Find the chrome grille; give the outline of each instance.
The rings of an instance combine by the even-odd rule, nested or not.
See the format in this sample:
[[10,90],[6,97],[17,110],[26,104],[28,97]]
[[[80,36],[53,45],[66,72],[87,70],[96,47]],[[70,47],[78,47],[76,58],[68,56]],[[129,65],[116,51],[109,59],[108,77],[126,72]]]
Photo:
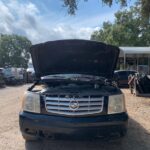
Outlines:
[[46,111],[50,113],[54,113],[66,115],[75,115],[73,116],[80,115],[85,115],[99,113],[103,111],[103,109],[104,97],[100,96],[84,96],[80,97],[68,96],[58,96],[48,95],[44,97],[45,101],[45,105]]

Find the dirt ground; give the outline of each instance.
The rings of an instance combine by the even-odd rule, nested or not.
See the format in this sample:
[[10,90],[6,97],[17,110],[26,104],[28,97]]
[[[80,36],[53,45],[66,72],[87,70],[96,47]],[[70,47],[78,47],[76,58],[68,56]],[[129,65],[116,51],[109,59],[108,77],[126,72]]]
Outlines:
[[97,140],[89,141],[82,141],[60,140],[56,140],[52,141],[48,140],[44,140],[39,142],[30,142],[26,143],[23,139],[19,130],[18,119],[18,114],[20,110],[21,106],[21,99],[20,101],[23,91],[30,85],[22,85],[24,86],[12,87],[7,87],[3,89],[0,89],[0,150],[56,150],[110,150],[150,150],[150,98],[146,98],[136,97],[130,94],[128,90],[129,89],[123,89],[124,94],[125,93],[127,109],[130,118],[129,121],[128,133],[126,137],[124,139],[122,143],[114,142],[109,142]]

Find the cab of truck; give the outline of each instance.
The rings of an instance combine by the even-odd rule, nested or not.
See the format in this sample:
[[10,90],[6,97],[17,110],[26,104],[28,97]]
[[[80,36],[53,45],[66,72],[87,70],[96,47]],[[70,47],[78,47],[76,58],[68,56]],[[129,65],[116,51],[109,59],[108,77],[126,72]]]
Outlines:
[[32,46],[30,51],[35,72],[36,82],[29,88],[25,91],[22,102],[22,108],[19,115],[19,119],[20,129],[25,140],[36,140],[42,138],[69,137],[75,137],[79,138],[83,137],[94,138],[105,136],[109,137],[113,136],[122,137],[127,133],[128,116],[125,105],[125,100],[124,95],[120,89],[116,85],[113,81],[113,76],[120,50],[117,47],[99,42],[86,40],[59,40],[57,41],[51,41],[35,45]]

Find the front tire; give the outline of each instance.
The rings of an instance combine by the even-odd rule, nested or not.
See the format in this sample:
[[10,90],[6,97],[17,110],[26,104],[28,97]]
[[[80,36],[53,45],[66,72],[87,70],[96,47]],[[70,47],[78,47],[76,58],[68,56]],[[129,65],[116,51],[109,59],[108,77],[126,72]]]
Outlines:
[[122,129],[120,132],[120,136],[121,138],[125,137],[127,133],[127,129]]
[[25,141],[37,141],[41,138],[37,137],[38,136],[24,134],[22,132],[22,135]]

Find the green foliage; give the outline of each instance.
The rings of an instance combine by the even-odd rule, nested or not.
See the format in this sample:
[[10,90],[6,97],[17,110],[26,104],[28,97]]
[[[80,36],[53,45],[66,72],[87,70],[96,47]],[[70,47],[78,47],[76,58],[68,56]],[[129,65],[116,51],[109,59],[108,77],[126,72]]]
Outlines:
[[27,67],[27,63],[28,63],[30,57],[29,53],[29,49],[31,45],[31,43],[26,37],[15,35],[7,35],[1,34],[0,37],[0,67],[3,67],[7,65],[10,65],[14,67]]
[[[140,4],[141,11],[140,11],[143,17],[147,19],[149,22],[150,20],[150,0],[136,0],[136,2]],[[75,13],[78,7],[78,2],[81,0],[63,0],[64,4],[64,6],[68,8],[68,13],[72,15],[75,15]],[[120,4],[121,7],[127,6],[127,0],[101,0],[102,3],[107,5],[111,7],[113,4],[113,2],[119,4]],[[83,1],[87,1],[89,0],[85,0]]]
[[64,0],[64,6],[67,7],[68,7],[68,12],[69,14],[73,14],[74,16],[76,9],[77,11],[77,4],[76,0]]
[[150,23],[150,0],[140,0],[141,6],[141,11],[142,13],[144,18],[146,18]]
[[91,35],[91,39],[94,40],[103,42],[119,46],[150,46],[150,24],[144,19],[142,19],[140,12],[140,7],[136,6],[135,7],[131,7],[130,10],[118,11],[115,15],[115,21],[113,24],[109,22],[104,22],[103,25],[102,29],[99,29],[101,30],[95,32]]
[[[125,0],[115,0],[115,1],[116,3],[120,3],[122,7],[123,6],[126,6],[127,5],[127,1]],[[112,5],[114,1],[114,0],[102,0],[102,2],[110,6],[112,6]]]

